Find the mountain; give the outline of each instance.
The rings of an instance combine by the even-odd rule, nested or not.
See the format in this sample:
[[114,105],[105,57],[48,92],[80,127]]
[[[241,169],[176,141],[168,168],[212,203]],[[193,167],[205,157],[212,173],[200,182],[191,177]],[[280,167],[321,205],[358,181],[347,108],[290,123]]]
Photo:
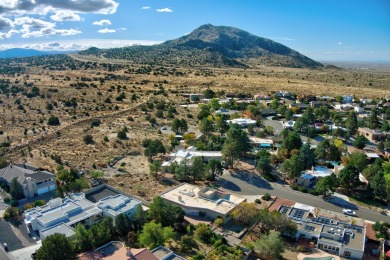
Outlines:
[[8,58],[25,57],[40,56],[44,55],[61,54],[65,53],[66,52],[46,51],[40,51],[32,49],[16,48],[11,48],[13,49],[9,49],[1,51],[0,52],[0,58]]
[[222,26],[214,26],[210,24],[206,24],[201,26],[185,36],[156,45],[150,46],[133,46],[121,48],[109,49],[103,49],[93,48],[80,52],[81,55],[91,55],[101,57],[117,59],[124,59],[143,64],[177,65],[186,66],[238,67],[250,67],[260,65],[278,66],[287,67],[313,68],[324,67],[321,63],[315,61],[281,44],[271,40],[253,35],[243,30],[232,27]]

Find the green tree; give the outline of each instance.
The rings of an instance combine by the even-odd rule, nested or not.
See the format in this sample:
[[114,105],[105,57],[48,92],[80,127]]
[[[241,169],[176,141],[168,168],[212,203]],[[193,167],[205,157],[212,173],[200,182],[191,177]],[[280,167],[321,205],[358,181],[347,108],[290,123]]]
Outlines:
[[256,223],[260,219],[261,211],[254,203],[242,202],[244,203],[241,203],[233,210],[231,214],[233,219],[238,222],[242,223],[248,226],[250,226]]
[[19,200],[23,198],[24,196],[24,192],[23,187],[17,180],[17,178],[13,178],[10,183],[10,194],[13,200]]
[[357,151],[351,153],[349,158],[350,160],[350,162],[349,163],[356,168],[358,172],[362,172],[363,170],[369,163],[367,156],[364,153]]
[[170,226],[174,225],[174,223],[178,222],[182,222],[184,219],[184,212],[180,207],[176,206],[164,201],[161,197],[155,197],[150,205],[150,209],[148,210],[148,214],[156,223],[160,223],[164,226]]
[[366,122],[367,127],[371,129],[376,129],[378,127],[379,123],[377,112],[377,108],[375,107],[373,107],[371,111],[371,113]]
[[92,249],[92,245],[90,235],[87,229],[80,223],[76,225],[75,230],[75,236],[74,245],[77,251],[80,252],[84,252],[88,251]]
[[125,214],[121,213],[115,217],[115,226],[119,233],[120,234],[123,236],[123,235],[128,234],[128,232],[131,227],[131,221],[127,214]]
[[351,135],[357,134],[356,133],[358,129],[358,123],[356,113],[354,111],[350,111],[347,118],[345,123],[346,127]]
[[303,163],[303,169],[310,169],[315,163],[315,159],[314,148],[313,150],[310,146],[310,144],[306,143],[299,149],[299,157],[300,159]]
[[295,178],[300,176],[301,175],[304,168],[304,163],[301,158],[297,155],[295,154],[289,159],[283,162],[281,166],[281,170],[286,174],[290,180],[293,180]]
[[324,122],[329,119],[330,115],[330,113],[328,107],[325,105],[323,105],[318,108],[314,109],[314,112],[315,116],[323,122]]
[[56,259],[71,260],[75,259],[76,255],[70,241],[62,234],[54,234],[49,236],[42,242],[42,246],[36,251],[36,260],[49,260]]
[[270,158],[269,156],[262,154],[258,160],[256,160],[256,170],[262,174],[267,175],[271,174],[272,170]]
[[104,176],[104,172],[96,170],[93,171],[92,170],[90,174],[91,178],[98,179],[102,179]]
[[329,140],[325,139],[318,144],[316,150],[315,148],[315,153],[316,159],[326,159],[328,153],[327,152],[330,146]]
[[297,132],[293,131],[291,132],[289,132],[287,136],[284,140],[282,144],[282,148],[284,148],[288,150],[290,152],[294,149],[295,149],[299,150],[302,145],[302,141],[299,134]]
[[148,213],[145,211],[143,209],[141,205],[139,205],[138,207],[137,205],[136,211],[132,220],[136,230],[141,228],[145,222],[146,222],[148,217]]
[[149,248],[156,248],[157,246],[164,245],[165,241],[175,236],[175,233],[172,227],[164,227],[159,223],[156,224],[154,221],[147,223],[143,226],[142,232],[139,235],[139,240],[140,244]]
[[0,169],[2,169],[8,166],[9,164],[6,159],[0,156]]
[[234,141],[225,141],[225,142],[222,149],[222,158],[229,167],[233,167],[234,162],[239,158],[241,154],[240,151],[240,146],[238,142]]
[[383,131],[387,131],[385,132],[390,131],[390,126],[387,120],[383,120],[381,126],[381,130]]
[[370,180],[369,185],[369,186],[372,191],[374,196],[380,199],[382,199],[386,201],[388,197],[386,185],[386,182],[383,171],[378,171],[375,175],[374,174]]
[[279,232],[273,230],[272,229],[268,235],[262,235],[259,240],[258,240],[252,244],[253,249],[258,252],[263,256],[267,258],[270,257],[276,259],[282,258],[281,257],[281,255],[284,251],[284,244]]
[[189,252],[193,249],[191,248],[197,247],[197,243],[193,236],[187,235],[185,235],[181,237],[180,244],[180,251],[183,252]]
[[206,139],[208,139],[208,136],[214,131],[214,127],[212,122],[207,118],[203,118],[200,123],[200,127],[199,128],[202,133],[206,136]]
[[236,124],[232,124],[234,125],[231,125],[227,134],[226,142],[237,142],[239,150],[240,154],[244,153],[249,150],[250,146],[249,143],[249,139],[245,131],[244,131]]
[[363,149],[368,141],[367,138],[362,135],[359,135],[353,143],[353,146],[360,149]]
[[293,114],[294,114],[293,110],[289,109],[287,109],[285,113],[285,116],[286,120],[292,120],[293,118]]
[[216,95],[214,91],[209,88],[205,90],[202,93],[205,99],[212,99],[216,97]]
[[193,157],[192,159],[191,157],[190,174],[191,176],[193,181],[198,180],[202,180],[205,174],[205,165],[203,162],[203,158],[201,157]]
[[153,161],[149,166],[149,170],[151,175],[156,178],[159,171],[161,171],[161,167],[162,163],[161,162],[157,160],[153,160]]
[[206,166],[207,178],[210,180],[215,180],[215,177],[219,176],[223,174],[223,168],[221,163],[222,162],[216,159],[212,159],[210,160],[209,160]]
[[327,150],[327,152],[326,159],[330,161],[339,161],[340,159],[341,154],[339,148],[338,148],[333,144],[331,144]]
[[203,223],[200,223],[196,225],[196,228],[194,232],[196,238],[197,238],[203,242],[208,243],[209,243],[210,239],[212,236],[213,235],[211,230],[209,226],[207,224]]
[[336,192],[335,191],[337,187],[337,178],[334,173],[330,175],[320,179],[315,185],[315,190],[319,193],[324,196],[326,196],[334,192]]
[[360,185],[359,174],[358,170],[352,165],[350,164],[341,170],[338,176],[338,182],[340,186],[344,189],[348,191],[352,191],[352,189]]

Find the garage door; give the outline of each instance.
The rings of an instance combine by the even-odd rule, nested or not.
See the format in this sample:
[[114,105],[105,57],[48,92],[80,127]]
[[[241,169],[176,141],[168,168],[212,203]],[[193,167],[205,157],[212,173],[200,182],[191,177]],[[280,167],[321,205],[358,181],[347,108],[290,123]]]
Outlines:
[[47,187],[42,188],[37,190],[38,195],[45,193],[49,191],[49,188]]
[[49,186],[49,190],[51,191],[56,189],[56,188],[55,184],[53,184]]

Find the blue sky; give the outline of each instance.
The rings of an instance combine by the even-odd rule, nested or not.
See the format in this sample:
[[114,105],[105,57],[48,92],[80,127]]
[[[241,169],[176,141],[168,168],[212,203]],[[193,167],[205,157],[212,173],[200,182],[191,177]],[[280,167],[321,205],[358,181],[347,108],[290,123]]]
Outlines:
[[152,44],[179,37],[206,23],[238,27],[258,36],[269,38],[286,45],[316,60],[365,61],[390,61],[390,0],[384,0],[254,0],[184,0],[34,0],[0,0],[0,50],[15,47],[33,48],[43,50],[74,50],[96,46],[102,48],[124,46],[134,44]]

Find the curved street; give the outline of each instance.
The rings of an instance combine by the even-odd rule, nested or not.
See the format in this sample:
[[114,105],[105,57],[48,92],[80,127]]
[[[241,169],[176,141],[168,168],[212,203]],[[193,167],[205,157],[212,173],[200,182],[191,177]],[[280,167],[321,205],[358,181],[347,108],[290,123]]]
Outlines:
[[219,178],[218,183],[223,189],[237,194],[243,196],[247,195],[251,196],[256,195],[262,195],[266,193],[279,197],[295,201],[301,203],[341,213],[343,208],[348,208],[354,210],[358,218],[359,217],[371,221],[388,221],[390,217],[383,213],[379,213],[379,212],[363,208],[359,208],[357,205],[344,201],[342,206],[331,202],[324,201],[321,196],[313,196],[313,195],[293,190],[287,185],[276,183],[271,183],[265,180],[258,175],[247,171],[243,171],[231,173],[227,170],[225,170],[223,175]]

